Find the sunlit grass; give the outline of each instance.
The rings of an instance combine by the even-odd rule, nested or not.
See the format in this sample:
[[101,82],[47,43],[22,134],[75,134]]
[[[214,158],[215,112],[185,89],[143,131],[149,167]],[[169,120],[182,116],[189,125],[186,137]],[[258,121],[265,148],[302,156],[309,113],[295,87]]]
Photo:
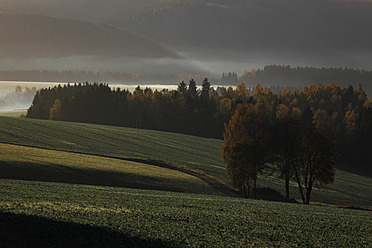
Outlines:
[[60,182],[64,182],[80,184],[102,185],[137,188],[156,189],[172,191],[187,192],[206,194],[216,194],[210,186],[198,178],[173,170],[150,165],[96,156],[92,156],[52,150],[40,149],[0,143],[0,178],[6,178],[30,180]]

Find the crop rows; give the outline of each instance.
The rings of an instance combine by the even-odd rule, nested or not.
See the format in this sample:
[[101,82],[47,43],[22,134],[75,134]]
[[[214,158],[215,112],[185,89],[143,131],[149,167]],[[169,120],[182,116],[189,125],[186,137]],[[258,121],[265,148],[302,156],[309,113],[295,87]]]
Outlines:
[[[173,246],[210,247],[262,246],[337,247],[371,247],[372,217],[370,212],[366,211],[270,202],[256,200],[236,199],[225,197],[143,190],[64,184],[19,181],[9,180],[0,180],[0,186],[2,190],[0,194],[0,212],[16,214],[24,216],[37,216],[49,220],[66,222],[79,224],[88,227],[97,227],[120,233],[128,237],[136,237],[142,240],[150,240]],[[111,240],[113,248],[120,240]]]

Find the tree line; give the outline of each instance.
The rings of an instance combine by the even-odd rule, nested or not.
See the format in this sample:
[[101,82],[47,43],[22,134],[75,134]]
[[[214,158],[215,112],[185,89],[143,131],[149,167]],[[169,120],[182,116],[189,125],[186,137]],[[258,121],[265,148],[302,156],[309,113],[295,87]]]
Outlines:
[[310,84],[323,84],[332,82],[344,86],[352,85],[357,88],[359,84],[362,84],[366,91],[372,94],[372,71],[347,68],[325,68],[303,67],[291,67],[287,65],[267,65],[262,69],[245,71],[239,79],[240,82],[244,82],[249,85],[254,85],[258,83],[273,86],[277,85],[288,86],[306,86]]
[[242,83],[235,88],[219,87],[215,90],[207,79],[204,79],[199,90],[194,80],[190,80],[188,84],[182,81],[178,86],[178,90],[168,90],[154,91],[149,88],[144,89],[138,86],[134,92],[119,88],[111,89],[107,84],[79,84],[60,86],[39,90],[35,96],[32,104],[27,113],[27,117],[33,118],[84,122],[150,129],[177,132],[213,138],[223,138],[224,124],[229,122],[236,111],[239,105],[251,104],[260,114],[267,125],[273,125],[282,116],[289,116],[298,118],[308,127],[319,132],[324,136],[336,142],[336,149],[341,155],[344,162],[353,166],[366,165],[371,162],[370,149],[370,140],[372,140],[372,104],[361,86],[355,89],[351,86],[343,87],[334,84],[322,85],[311,85],[306,87],[301,91],[296,89],[292,91],[284,89],[280,94],[276,94],[269,88],[257,84],[252,92]]
[[228,84],[235,85],[239,83],[239,82],[238,78],[237,73],[233,72],[224,73],[224,71],[222,75],[220,82],[221,81],[222,84]]

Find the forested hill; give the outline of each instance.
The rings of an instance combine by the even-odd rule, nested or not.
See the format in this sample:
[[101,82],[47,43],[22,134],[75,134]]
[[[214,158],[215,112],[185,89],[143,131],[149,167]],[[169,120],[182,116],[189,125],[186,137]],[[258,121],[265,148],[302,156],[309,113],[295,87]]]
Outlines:
[[195,83],[192,79],[188,85],[183,82],[179,85],[178,90],[171,90],[153,91],[148,88],[142,90],[139,86],[133,93],[119,89],[113,90],[103,84],[66,85],[38,91],[31,106],[28,110],[27,117],[34,118],[105,124],[186,133],[200,136],[222,138],[224,130],[224,123],[228,123],[239,104],[250,104],[257,108],[267,122],[271,125],[284,116],[299,119],[310,127],[335,140],[343,161],[353,166],[357,164],[368,167],[371,162],[370,143],[372,136],[372,102],[368,99],[364,90],[360,87],[355,89],[351,86],[347,88],[332,84],[321,86],[312,85],[305,87],[303,91],[295,90],[291,92],[284,89],[280,95],[274,94],[271,89],[257,85],[252,95],[242,82],[236,89],[220,87],[217,91],[210,87],[210,83],[205,78],[200,93],[196,89]]
[[41,58],[54,58],[72,56],[91,56],[114,57],[123,57],[127,56],[134,57],[168,57],[177,58],[179,56],[161,45],[128,31],[104,24],[95,24],[74,20],[42,16],[0,13],[0,56],[3,58],[28,58],[32,57]]
[[372,5],[370,1],[292,0],[228,0],[208,0],[196,1],[182,0],[180,1],[169,1],[167,5],[153,9],[144,10],[132,16],[123,16],[112,19],[110,23],[130,29],[162,42],[178,47],[188,46],[230,50],[256,51],[257,50],[273,52],[280,50],[304,52],[333,51],[341,52],[354,50],[358,51],[371,50],[372,32],[371,28],[372,22]]
[[182,47],[187,46],[195,48],[202,47],[206,49],[219,48],[234,50],[239,49],[254,51],[259,48],[265,51],[289,48],[291,51],[301,49],[314,51],[328,49],[340,51],[353,49],[359,51],[366,49],[371,50],[370,46],[372,39],[372,5],[371,1],[359,0],[243,0],[149,0],[108,0],[104,1],[100,0],[40,0],[36,1],[24,0],[2,0],[0,10],[21,13],[29,13],[78,19],[93,22],[106,22],[123,27],[161,42]]
[[[227,78],[226,83],[243,82],[249,85],[254,85],[258,83],[265,85],[275,86],[298,87],[304,87],[310,84],[323,84],[334,83],[346,87],[352,85],[355,89],[360,84],[362,84],[364,89],[370,98],[372,95],[372,71],[347,68],[326,68],[304,67],[291,67],[288,65],[268,65],[262,69],[247,71],[246,70],[240,78],[235,77]],[[220,79],[223,81],[224,78]]]

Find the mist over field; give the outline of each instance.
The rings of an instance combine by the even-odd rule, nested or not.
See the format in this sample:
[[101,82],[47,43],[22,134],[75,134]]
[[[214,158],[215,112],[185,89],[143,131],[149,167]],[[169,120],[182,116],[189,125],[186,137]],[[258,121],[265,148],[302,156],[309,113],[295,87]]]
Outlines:
[[241,75],[245,70],[260,69],[272,64],[283,65],[289,65],[293,67],[301,66],[299,67],[315,67],[319,68],[324,67],[336,67],[359,68],[367,70],[372,70],[372,62],[371,64],[372,53],[366,52],[344,51],[338,53],[330,52],[315,52],[310,54],[305,52],[284,51],[280,52],[251,52],[243,51],[225,52],[223,51],[219,53],[207,52],[203,53],[193,52],[180,52],[179,54],[193,62],[193,64],[210,72],[221,74],[221,72],[234,71]]
[[18,58],[5,58],[0,60],[0,68],[3,70],[38,70],[41,68],[44,70],[94,70],[105,71],[107,70],[115,72],[126,72],[142,74],[160,74],[183,73],[191,72],[200,73],[203,71],[197,63],[187,59],[166,57],[162,58],[151,58],[129,57],[106,58],[101,56],[65,56],[67,57],[49,58],[26,58],[22,59]]
[[[37,91],[35,85],[31,86],[32,85],[25,86],[23,89],[18,83],[15,87],[15,84],[11,82],[7,83],[3,82],[0,82],[0,111],[5,111],[19,109],[25,109],[29,108],[35,95]],[[11,92],[9,88],[13,86],[14,87],[12,91]],[[47,85],[42,85],[45,86]]]
[[[0,80],[77,82],[97,80],[105,82],[131,84],[177,84],[182,80],[189,81],[188,77],[179,77],[174,75],[197,75],[196,81],[200,81],[204,77],[208,77],[214,83],[219,83],[223,72],[236,72],[239,78],[246,71],[261,69],[268,65],[288,65],[292,67],[315,67],[353,68],[363,70],[372,70],[372,5],[372,1],[296,0],[281,1],[273,0],[201,0],[141,0],[137,1],[101,0],[67,0],[62,2],[58,0],[0,0],[0,71],[87,71],[132,74],[129,78],[117,77],[101,78],[84,78],[84,73],[78,77],[49,77],[48,72],[31,79],[27,77],[30,73],[8,78],[3,74]],[[303,86],[306,81],[293,83],[294,87]],[[271,83],[258,81],[264,85],[279,85],[271,80]],[[357,86],[356,79],[348,82]],[[238,80],[224,83],[237,84]],[[131,80],[138,75],[143,75],[136,80]],[[367,87],[367,92],[371,92],[371,87]]]
[[[32,18],[35,24],[47,27],[41,33],[40,40],[51,35],[56,39],[32,47],[32,51],[41,51],[21,58],[7,54],[0,59],[1,68],[12,69],[80,69],[121,71],[131,73],[159,73],[164,74],[186,72],[222,73],[224,71],[235,71],[241,74],[245,69],[260,68],[269,64],[323,67],[347,67],[372,70],[372,15],[372,1],[291,0],[287,1],[267,0],[225,0],[203,1],[149,0],[132,1],[106,0],[68,0],[63,2],[56,0],[1,0],[0,11],[12,13],[40,15]],[[121,54],[112,49],[111,39],[129,37],[127,32],[139,35],[136,39],[126,44],[122,43]],[[71,37],[68,47],[56,46],[61,33]],[[138,46],[134,49],[125,50],[124,48],[138,43],[141,37],[146,38],[145,47]],[[48,23],[52,20],[41,16],[50,16],[59,17],[51,21],[60,23],[48,30]],[[155,58],[145,58],[154,48],[159,49],[159,45],[168,50],[157,50]],[[28,43],[22,42],[12,42],[12,47],[23,46]],[[82,39],[75,35],[83,32],[88,38]],[[88,28],[86,22],[93,23],[97,26]],[[102,42],[102,37],[111,42]],[[31,32],[37,33],[34,27]],[[19,19],[26,18],[18,15]],[[5,27],[4,22],[0,29]],[[22,33],[21,29],[15,32]],[[23,49],[26,55],[28,50]]]

